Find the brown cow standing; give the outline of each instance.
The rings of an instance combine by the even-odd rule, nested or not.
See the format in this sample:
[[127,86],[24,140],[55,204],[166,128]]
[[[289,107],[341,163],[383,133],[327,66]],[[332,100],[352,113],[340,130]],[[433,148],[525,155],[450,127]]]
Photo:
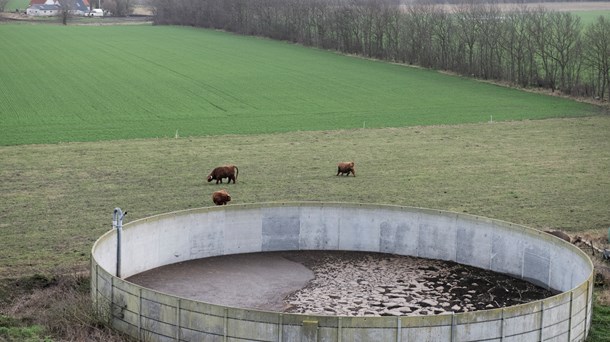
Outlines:
[[218,205],[225,205],[228,203],[227,202],[231,201],[231,197],[226,190],[222,189],[222,190],[215,191],[212,195],[212,199],[215,204]]
[[233,165],[224,165],[226,166],[221,166],[214,168],[207,178],[208,182],[210,182],[215,179],[216,180],[216,184],[221,183],[223,178],[228,178],[229,185],[232,179],[233,181],[234,185],[238,174],[238,170],[237,166]]
[[342,162],[338,163],[338,169],[337,176],[346,174],[348,177],[351,172],[355,178],[355,170],[354,163],[353,161],[351,162]]

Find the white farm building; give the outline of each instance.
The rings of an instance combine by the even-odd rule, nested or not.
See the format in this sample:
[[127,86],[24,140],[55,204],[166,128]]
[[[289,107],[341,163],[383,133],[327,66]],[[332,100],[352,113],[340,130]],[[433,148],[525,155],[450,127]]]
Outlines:
[[[60,0],[31,0],[29,5],[26,10],[26,14],[29,16],[55,16],[59,14],[60,8]],[[84,15],[88,13],[90,8],[89,0],[75,0],[75,7],[72,11],[72,14],[77,15]]]

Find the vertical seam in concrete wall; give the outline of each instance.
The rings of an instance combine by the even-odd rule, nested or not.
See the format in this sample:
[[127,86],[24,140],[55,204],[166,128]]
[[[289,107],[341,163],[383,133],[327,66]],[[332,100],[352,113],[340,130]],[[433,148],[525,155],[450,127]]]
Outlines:
[[574,304],[574,291],[570,291],[570,311],[569,309],[570,314],[568,316],[568,341],[572,341],[572,315],[574,310],[572,307]]
[[539,341],[543,342],[544,340],[544,308],[544,301],[541,301],[540,320],[540,328]]
[[397,316],[397,335],[396,340],[397,342],[401,342],[401,332],[402,326],[401,317],[399,316]]
[[590,324],[589,320],[589,316],[590,312],[589,313],[590,301],[590,281],[591,277],[587,280],[586,301],[585,317],[584,324],[584,330],[583,328],[584,334],[584,339],[586,339],[588,335],[589,325]]
[[456,317],[454,312],[452,312],[451,326],[450,333],[451,334],[450,339],[451,342],[455,342],[456,340],[455,334],[456,326]]
[[138,338],[141,339],[142,339],[142,287],[138,288],[138,327],[137,325],[138,331]]
[[525,259],[525,248],[522,249],[520,264],[521,264],[521,279],[524,279]]
[[459,250],[458,241],[458,220],[459,216],[455,215],[453,224],[454,230],[454,234],[455,248],[455,252],[454,256],[453,261],[457,263],[458,261],[458,248]]
[[[552,257],[549,257],[549,267],[548,276],[547,289],[551,289],[551,284],[552,280],[551,275],[552,277],[553,259]],[[551,253],[550,251],[549,253]]]
[[224,310],[223,329],[223,341],[225,342],[227,341],[228,327],[228,308],[225,308]]
[[278,331],[278,342],[281,342],[283,338],[283,314],[281,313],[279,314]]
[[501,334],[501,340],[499,341],[504,341],[505,337],[505,310],[504,306],[501,310],[501,325],[500,327],[501,331],[500,336]]
[[342,317],[339,317],[338,320],[337,338],[337,340],[338,342],[342,342]]
[[180,317],[181,303],[181,299],[179,298],[177,298],[176,317],[176,341],[179,342],[181,337],[181,324]]
[[337,215],[337,249],[339,249],[341,245],[341,219],[340,215]]
[[98,296],[99,294],[98,292],[99,286],[98,282],[99,278],[99,269],[98,271],[99,266],[96,261],[95,268],[95,304],[96,311],[99,315],[100,312]]
[[109,304],[110,309],[110,313],[109,317],[111,324],[114,320],[114,308],[115,304],[114,297],[114,281],[115,277],[111,274],[110,277],[111,281],[110,292],[110,306]]

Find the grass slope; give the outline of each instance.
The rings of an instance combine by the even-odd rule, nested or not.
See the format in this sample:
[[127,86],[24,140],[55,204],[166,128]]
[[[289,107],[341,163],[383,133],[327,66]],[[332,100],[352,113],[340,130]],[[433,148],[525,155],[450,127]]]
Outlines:
[[305,48],[297,45],[206,30],[179,27],[20,25],[0,25],[0,80],[0,145],[7,145],[161,137],[233,134],[253,134],[307,130],[395,127],[496,121],[591,115],[599,110],[594,106],[548,96],[537,95],[425,70],[343,56],[331,52]]
[[[279,201],[334,201],[382,203],[435,208],[486,216],[540,228],[561,229],[574,232],[593,229],[606,229],[610,224],[610,138],[610,116],[598,116],[578,119],[555,119],[486,124],[287,133],[262,135],[167,139],[129,140],[124,141],[11,146],[0,147],[0,228],[3,246],[0,250],[0,278],[73,268],[81,269],[87,266],[92,242],[111,227],[111,211],[118,206],[129,212],[126,222],[164,212],[212,205],[210,194],[220,188],[227,188],[233,197],[232,203]],[[206,183],[205,178],[212,168],[223,163],[237,163],[240,173],[236,185]],[[336,177],[336,161],[355,160],[357,177]]]

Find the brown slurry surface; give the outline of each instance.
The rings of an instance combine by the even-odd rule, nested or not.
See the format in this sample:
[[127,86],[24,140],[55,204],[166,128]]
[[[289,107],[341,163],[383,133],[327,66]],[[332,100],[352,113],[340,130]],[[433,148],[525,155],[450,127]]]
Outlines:
[[133,276],[129,281],[163,292],[221,305],[264,310],[311,314],[354,316],[426,315],[448,312],[466,312],[515,305],[551,296],[553,292],[505,275],[454,263],[388,254],[340,251],[291,251],[234,255],[195,260],[162,267]]

